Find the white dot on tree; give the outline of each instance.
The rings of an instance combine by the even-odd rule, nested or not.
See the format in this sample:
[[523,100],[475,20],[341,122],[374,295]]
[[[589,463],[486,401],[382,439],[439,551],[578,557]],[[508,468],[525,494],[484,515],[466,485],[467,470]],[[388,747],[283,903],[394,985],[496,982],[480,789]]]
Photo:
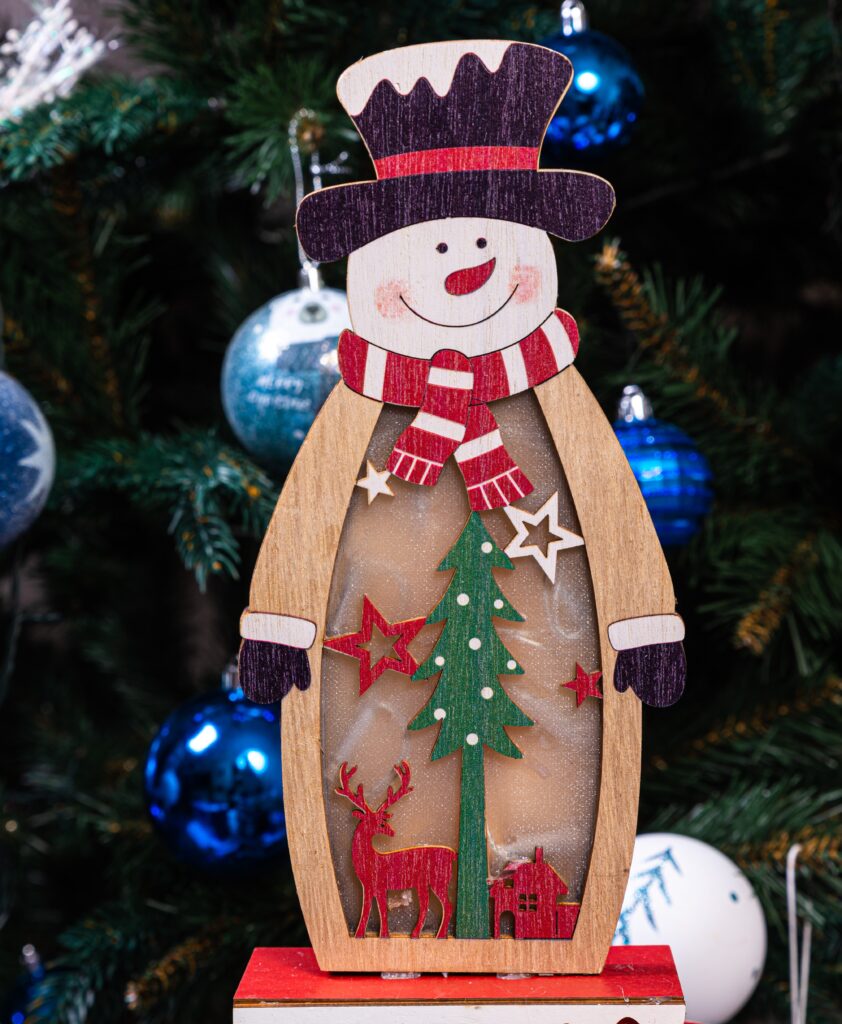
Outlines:
[[494,602],[494,607],[499,610],[500,608],[501,610],[504,606],[504,601],[500,599],[496,599]]
[[468,605],[470,601],[469,595],[465,593],[460,593],[456,599],[458,605],[463,606]]
[[446,710],[440,707],[433,710],[433,715],[436,720],[443,720],[446,716]]
[[513,670],[517,668],[517,664],[515,660],[509,660],[507,663],[507,668],[511,670]]
[[478,735],[475,733],[469,733],[466,737],[466,741],[468,745],[474,746],[478,743],[479,739]]
[[486,554],[491,553],[493,546],[490,542],[484,542],[481,546],[481,551]]
[[469,640],[468,646],[472,650],[476,650],[480,649],[481,645],[481,641],[478,637],[474,637]]
[[481,689],[480,693],[484,700],[488,700],[492,698],[494,693],[493,688],[486,686]]
[[435,664],[438,666],[443,666],[445,663],[445,658],[440,655],[435,657]]

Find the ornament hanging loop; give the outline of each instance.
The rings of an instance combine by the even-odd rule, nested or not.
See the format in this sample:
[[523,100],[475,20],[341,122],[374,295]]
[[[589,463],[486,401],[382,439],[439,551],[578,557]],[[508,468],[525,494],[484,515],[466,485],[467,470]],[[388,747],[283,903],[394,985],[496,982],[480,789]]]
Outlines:
[[582,32],[588,28],[589,20],[584,4],[579,0],[563,0],[560,9],[561,30],[563,36],[570,36]]
[[[796,865],[798,855],[802,848],[800,844],[795,844],[788,849],[786,861],[786,885],[790,981],[791,1024],[806,1024],[812,935],[812,924],[807,916],[804,922],[801,940],[801,947],[799,956]],[[808,901],[804,906],[807,914],[811,912],[812,906]]]
[[[324,175],[339,175],[348,173],[347,162],[349,154],[344,150],[334,159],[325,163],[321,163],[318,147],[324,138],[324,128],[317,114],[309,108],[300,108],[292,117],[288,126],[289,147],[293,168],[296,210],[306,194],[322,188]],[[308,259],[299,240],[297,244],[300,265],[299,286],[314,291],[320,290],[323,285],[318,263]],[[302,149],[309,158],[306,169],[310,179],[311,188],[306,187],[304,163],[302,157]]]

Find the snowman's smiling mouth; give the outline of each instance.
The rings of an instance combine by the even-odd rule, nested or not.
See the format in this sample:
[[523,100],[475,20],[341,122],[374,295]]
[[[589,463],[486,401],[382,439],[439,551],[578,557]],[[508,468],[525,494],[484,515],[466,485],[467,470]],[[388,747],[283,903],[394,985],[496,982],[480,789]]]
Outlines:
[[515,284],[513,290],[501,305],[491,313],[480,319],[469,323],[459,324],[447,323],[435,321],[424,316],[412,307],[406,300],[402,294],[399,295],[400,300],[409,311],[419,319],[432,325],[447,328],[465,328],[475,326],[484,322],[497,315],[500,311],[506,307],[518,290],[519,284]]

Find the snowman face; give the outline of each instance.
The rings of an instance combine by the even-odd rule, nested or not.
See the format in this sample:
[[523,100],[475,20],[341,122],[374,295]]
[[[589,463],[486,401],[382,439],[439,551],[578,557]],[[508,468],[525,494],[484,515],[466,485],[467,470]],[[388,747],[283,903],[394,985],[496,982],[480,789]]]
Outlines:
[[557,270],[549,236],[543,231],[510,222],[483,218],[452,218],[413,225],[380,237],[349,255],[347,285],[351,321],[355,332],[378,347],[427,360],[442,349],[452,349],[471,357],[504,348],[529,335],[552,314],[557,298]]

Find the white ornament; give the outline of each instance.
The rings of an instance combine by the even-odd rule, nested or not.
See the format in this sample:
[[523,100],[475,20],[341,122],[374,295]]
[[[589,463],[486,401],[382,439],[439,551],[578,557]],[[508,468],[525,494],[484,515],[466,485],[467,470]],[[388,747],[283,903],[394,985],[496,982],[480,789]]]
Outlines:
[[494,602],[494,607],[499,610],[503,608],[504,606],[504,601],[500,599],[496,599]]
[[507,668],[510,670],[514,670],[517,668],[517,664],[515,660],[511,659],[507,662]]
[[469,733],[466,737],[466,741],[468,745],[475,746],[478,742],[479,738],[476,733]]
[[478,637],[474,637],[469,640],[468,645],[470,649],[475,651],[480,649],[481,645],[481,641]]
[[367,493],[367,501],[369,505],[373,502],[376,497],[381,494],[392,497],[394,495],[387,482],[391,472],[387,469],[380,471],[376,469],[370,460],[367,460],[367,471],[365,476],[356,481],[356,486],[364,489]]
[[486,554],[491,553],[493,546],[490,542],[483,542],[481,546],[481,551]]
[[480,693],[483,699],[488,700],[492,698],[494,693],[493,688],[486,686],[481,689]]
[[[512,506],[505,507],[504,511],[517,532],[506,548],[505,553],[512,558],[531,556],[535,559],[549,579],[554,583],[556,574],[558,554],[561,550],[585,545],[582,537],[562,527],[559,522],[558,503],[558,492],[555,492],[536,513],[530,513]],[[523,543],[529,539],[529,526],[535,526],[547,519],[549,534],[558,539],[550,541],[545,553],[538,545]]]
[[440,721],[446,718],[446,710],[443,708],[436,708],[433,712],[433,716],[436,720]]
[[445,658],[440,655],[435,657],[435,665],[442,667],[445,663]]
[[468,605],[470,600],[469,596],[465,593],[460,593],[456,599],[458,605],[463,606]]
[[721,1024],[732,1019],[750,997],[759,980],[766,956],[766,925],[761,905],[747,878],[729,858],[710,845],[689,837],[662,832],[637,836],[628,884],[613,944],[670,944],[687,1004],[687,1019],[704,1024]]
[[82,74],[104,55],[106,48],[115,48],[117,43],[113,40],[107,45],[75,21],[69,0],[59,0],[55,4],[35,7],[36,16],[22,32],[10,28],[0,46],[0,122],[19,119],[25,112],[43,102],[49,102],[68,95]]

